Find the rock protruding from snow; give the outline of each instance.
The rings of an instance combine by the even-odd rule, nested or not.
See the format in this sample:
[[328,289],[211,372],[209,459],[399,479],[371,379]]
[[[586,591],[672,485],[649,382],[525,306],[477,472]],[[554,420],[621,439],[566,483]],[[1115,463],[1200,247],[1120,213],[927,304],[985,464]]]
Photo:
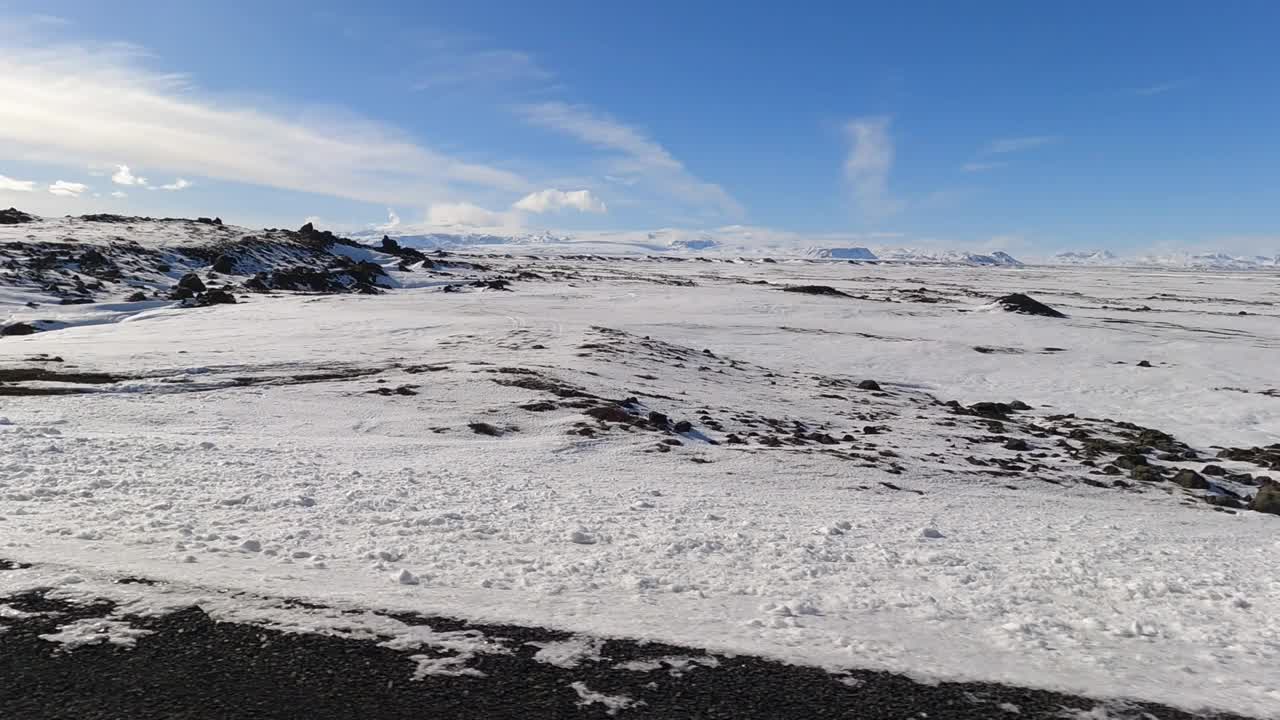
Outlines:
[[997,304],[1008,311],[1023,314],[1065,319],[1066,315],[1022,293],[1014,293],[997,299]]
[[18,210],[15,208],[11,207],[6,210],[0,210],[0,225],[9,225],[35,222],[38,218],[30,214]]
[[1248,509],[1269,514],[1280,515],[1280,482],[1270,480],[1261,486],[1248,506]]
[[22,322],[19,322],[0,327],[0,337],[17,336],[31,335],[39,331],[37,328],[29,323]]

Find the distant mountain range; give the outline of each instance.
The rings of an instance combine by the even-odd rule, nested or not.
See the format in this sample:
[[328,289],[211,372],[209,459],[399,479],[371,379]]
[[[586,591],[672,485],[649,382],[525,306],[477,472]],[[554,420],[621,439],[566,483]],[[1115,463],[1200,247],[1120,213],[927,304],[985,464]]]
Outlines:
[[1280,255],[1274,256],[1253,255],[1249,256],[1238,256],[1225,253],[1185,253],[1151,254],[1128,257],[1121,257],[1107,250],[1077,251],[1059,253],[1049,258],[1045,264],[1068,265],[1162,267],[1171,268],[1198,268],[1238,270],[1280,268]]
[[703,254],[727,257],[799,257],[842,261],[1016,267],[1024,264],[1007,253],[998,251],[987,254],[952,250],[930,250],[906,248],[830,247],[804,247],[797,244],[798,237],[775,237],[736,227],[710,231],[667,229],[642,232],[597,232],[573,234],[558,234],[550,232],[497,231],[457,232],[397,232],[395,228],[354,233],[350,237],[368,243],[376,243],[385,233],[405,246],[429,249],[464,249],[469,247],[490,252],[629,254]]

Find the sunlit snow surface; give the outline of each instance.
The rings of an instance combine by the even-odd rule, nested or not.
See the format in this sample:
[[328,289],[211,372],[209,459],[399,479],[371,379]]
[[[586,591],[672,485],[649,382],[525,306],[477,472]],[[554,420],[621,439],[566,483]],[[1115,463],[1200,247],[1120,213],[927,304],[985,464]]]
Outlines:
[[[59,367],[129,376],[78,395],[0,397],[0,557],[38,563],[30,570],[0,573],[0,594],[49,583],[70,595],[116,594],[136,608],[204,600],[231,617],[255,617],[225,589],[633,637],[838,667],[888,668],[926,677],[991,680],[1271,716],[1280,705],[1280,516],[1216,512],[1167,483],[1132,491],[976,473],[964,455],[1015,456],[997,446],[957,446],[966,429],[938,425],[949,416],[933,400],[1026,402],[1032,416],[1068,413],[1133,422],[1167,432],[1202,452],[1280,442],[1280,373],[1280,279],[1276,275],[1079,269],[918,268],[799,262],[727,263],[496,258],[496,270],[570,271],[571,278],[519,282],[511,292],[403,289],[379,296],[243,296],[241,304],[203,309],[56,307],[68,329],[0,340],[0,367],[26,367],[40,353],[65,359]],[[644,407],[694,425],[663,453],[658,433],[617,429],[579,435],[585,416],[554,393],[496,380],[545,378],[605,399],[637,398]],[[797,419],[837,436],[857,432],[861,453],[894,452],[892,462],[854,462],[811,445],[775,448],[724,444],[702,415],[730,427],[738,416]],[[991,299],[1008,292],[1026,292],[1070,315],[1064,321],[993,310]],[[48,317],[21,296],[0,310],[7,322]],[[864,299],[783,293],[782,285],[829,285]],[[332,631],[331,624],[301,613],[273,623]],[[110,584],[121,573],[170,581],[154,588]],[[883,396],[829,383],[880,382]],[[582,688],[583,702],[623,702]],[[471,423],[487,423],[498,436],[474,432]],[[1245,464],[1221,463],[1234,471],[1264,472]],[[372,394],[405,386],[414,394]],[[863,425],[888,428],[862,438]]]

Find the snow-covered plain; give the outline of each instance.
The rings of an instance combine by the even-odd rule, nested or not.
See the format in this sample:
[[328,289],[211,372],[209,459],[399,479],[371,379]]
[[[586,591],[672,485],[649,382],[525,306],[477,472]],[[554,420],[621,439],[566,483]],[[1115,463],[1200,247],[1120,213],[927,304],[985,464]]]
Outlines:
[[[85,395],[0,396],[0,533],[0,557],[39,564],[0,575],[0,594],[50,584],[66,595],[122,594],[136,607],[199,601],[230,615],[254,613],[253,597],[304,597],[344,606],[397,609],[656,640],[827,666],[888,668],[924,677],[991,680],[1274,717],[1280,707],[1280,518],[1253,512],[1221,513],[1166,483],[1123,490],[1064,481],[1093,470],[1069,458],[1044,458],[1045,470],[999,476],[964,460],[1021,457],[999,445],[967,445],[964,437],[989,432],[934,401],[1024,401],[1032,418],[1066,413],[1133,422],[1170,433],[1203,453],[1280,441],[1280,372],[1280,286],[1276,275],[1147,270],[864,266],[840,263],[493,258],[483,260],[499,271],[541,274],[511,291],[446,292],[393,272],[403,287],[384,295],[251,295],[235,305],[185,310],[152,303],[107,312],[94,305],[56,308],[67,329],[0,340],[0,368],[28,367],[40,353],[65,359],[56,369],[116,373],[120,382],[80,386]],[[681,434],[597,423],[571,404],[579,397],[621,398],[694,426]],[[728,444],[726,433],[769,428],[763,417],[853,438],[832,453],[822,444]],[[990,305],[993,296],[1027,292],[1070,315],[1062,320],[1009,314]],[[782,286],[821,284],[864,298],[783,293]],[[14,302],[0,311],[10,321],[40,320],[47,312]],[[168,581],[154,588],[111,584],[126,573]],[[1234,472],[1259,472],[1248,464],[1215,461]],[[856,389],[865,378],[879,382],[882,393]],[[274,620],[305,628],[312,617]],[[583,702],[607,702],[583,689]]]

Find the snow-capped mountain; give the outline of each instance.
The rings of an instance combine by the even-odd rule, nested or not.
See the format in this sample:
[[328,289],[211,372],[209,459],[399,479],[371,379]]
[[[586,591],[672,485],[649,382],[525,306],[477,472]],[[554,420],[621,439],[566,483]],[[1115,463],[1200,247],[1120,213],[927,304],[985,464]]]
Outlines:
[[876,251],[881,260],[895,262],[933,264],[953,264],[962,265],[1018,267],[1024,264],[1007,253],[1001,251],[985,254],[954,250],[932,250],[913,248],[883,248]]
[[810,258],[822,259],[858,260],[871,261],[877,260],[878,256],[869,249],[864,247],[844,247],[842,248],[810,248],[805,254]]
[[1050,264],[1093,265],[1109,265],[1120,261],[1119,257],[1107,250],[1095,250],[1091,251],[1070,251],[1058,253],[1050,258]]
[[1061,252],[1049,258],[1048,264],[1066,265],[1115,266],[1131,266],[1236,270],[1266,269],[1280,267],[1280,256],[1267,256],[1261,255],[1239,256],[1221,252],[1150,254],[1128,257],[1121,257],[1107,250]]

